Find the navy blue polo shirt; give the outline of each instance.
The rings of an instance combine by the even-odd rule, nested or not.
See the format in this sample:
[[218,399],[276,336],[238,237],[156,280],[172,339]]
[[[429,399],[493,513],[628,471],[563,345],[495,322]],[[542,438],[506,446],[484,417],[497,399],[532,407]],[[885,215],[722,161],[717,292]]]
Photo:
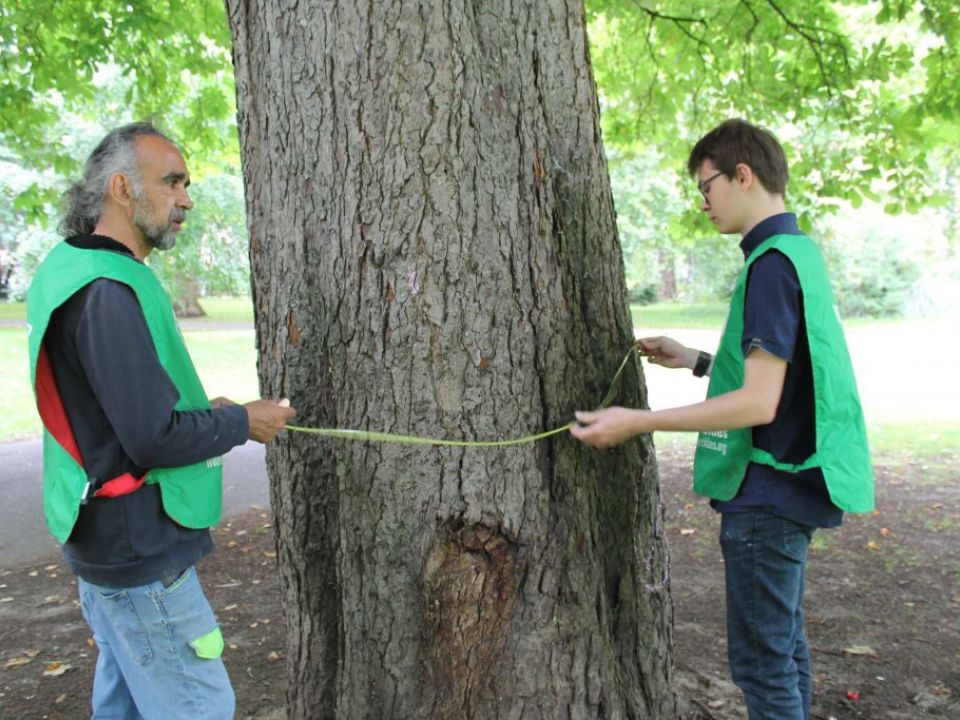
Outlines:
[[[772,423],[753,428],[753,445],[768,452],[779,462],[800,464],[815,451],[815,420],[813,376],[803,308],[803,294],[795,268],[784,254],[772,249],[752,264],[748,274],[744,306],[744,326],[741,344],[744,357],[756,347],[788,362],[780,403]],[[796,473],[783,472],[762,464],[750,463],[737,495],[729,501],[712,501],[711,505],[719,512],[727,513],[762,510],[810,527],[836,527],[842,523],[842,511],[831,503],[821,469],[814,468]],[[766,218],[744,236],[740,246],[746,259],[762,242],[775,235],[786,234],[801,235],[794,213],[783,213]]]

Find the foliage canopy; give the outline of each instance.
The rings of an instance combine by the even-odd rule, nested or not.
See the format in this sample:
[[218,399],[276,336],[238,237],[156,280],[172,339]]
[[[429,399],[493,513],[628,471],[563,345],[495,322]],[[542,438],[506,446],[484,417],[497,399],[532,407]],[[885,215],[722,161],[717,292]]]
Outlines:
[[[879,203],[888,212],[914,211],[954,196],[958,162],[946,151],[960,140],[960,16],[953,0],[714,0],[586,0],[593,65],[600,92],[602,119],[630,272],[646,274],[630,252],[660,252],[665,244],[675,256],[690,250],[690,237],[712,235],[684,169],[687,150],[700,135],[726,117],[742,116],[773,129],[784,142],[792,165],[789,203],[808,230],[813,219],[839,204]],[[220,0],[0,0],[0,160],[47,172],[25,188],[18,188],[14,208],[0,197],[0,216],[17,212],[30,220],[46,216],[65,178],[78,172],[82,129],[67,118],[83,118],[95,127],[110,127],[132,119],[151,118],[184,144],[194,174],[236,171],[239,164],[230,40],[224,5]],[[648,199],[632,197],[638,182],[652,193]]]

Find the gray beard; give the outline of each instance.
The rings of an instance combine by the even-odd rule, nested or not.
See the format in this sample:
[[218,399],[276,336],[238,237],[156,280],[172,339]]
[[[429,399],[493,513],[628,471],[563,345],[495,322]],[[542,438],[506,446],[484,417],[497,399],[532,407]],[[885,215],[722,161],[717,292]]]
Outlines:
[[150,217],[152,209],[146,201],[138,200],[134,208],[133,223],[140,231],[150,246],[160,251],[165,251],[173,248],[177,242],[176,233],[171,226],[174,221],[182,221],[186,214],[177,208],[173,209],[166,223],[162,224],[153,224]]

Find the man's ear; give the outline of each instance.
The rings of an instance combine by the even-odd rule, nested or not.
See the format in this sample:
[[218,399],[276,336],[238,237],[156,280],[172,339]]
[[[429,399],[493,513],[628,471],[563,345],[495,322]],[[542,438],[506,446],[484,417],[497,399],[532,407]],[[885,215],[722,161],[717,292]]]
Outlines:
[[110,176],[108,183],[108,195],[113,201],[122,206],[126,207],[132,204],[134,197],[129,179],[124,173],[118,172]]

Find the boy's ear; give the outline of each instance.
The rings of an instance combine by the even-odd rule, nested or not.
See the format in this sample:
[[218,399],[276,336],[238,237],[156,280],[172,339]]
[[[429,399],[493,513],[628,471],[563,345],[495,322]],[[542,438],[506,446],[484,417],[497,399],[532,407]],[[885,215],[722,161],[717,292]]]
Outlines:
[[744,163],[740,163],[735,166],[734,180],[739,187],[744,190],[749,190],[757,180],[750,166]]

